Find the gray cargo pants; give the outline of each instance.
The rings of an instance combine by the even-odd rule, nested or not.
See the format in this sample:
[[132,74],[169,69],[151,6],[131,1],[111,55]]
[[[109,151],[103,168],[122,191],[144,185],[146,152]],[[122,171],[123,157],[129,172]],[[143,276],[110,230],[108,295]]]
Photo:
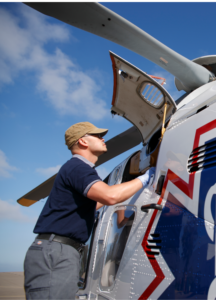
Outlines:
[[55,235],[51,235],[50,241],[35,239],[35,240],[30,247],[27,252],[24,263],[25,286],[26,298],[27,300],[34,299],[49,299],[74,300],[76,292],[78,291],[78,286],[80,262],[80,253],[71,246],[52,241]]

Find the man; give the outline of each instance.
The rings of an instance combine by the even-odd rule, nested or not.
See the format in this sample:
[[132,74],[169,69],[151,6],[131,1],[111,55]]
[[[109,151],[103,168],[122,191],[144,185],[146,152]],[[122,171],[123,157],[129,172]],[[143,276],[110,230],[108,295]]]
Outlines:
[[126,200],[148,184],[150,177],[154,170],[150,169],[147,173],[131,181],[113,186],[109,186],[101,180],[94,168],[94,166],[99,156],[107,151],[103,136],[107,133],[108,129],[100,129],[88,122],[82,122],[72,126],[65,132],[65,142],[69,149],[72,153],[73,157],[62,166],[55,180],[53,188],[37,222],[34,231],[38,235],[26,254],[24,265],[25,275],[25,289],[27,299],[75,299],[75,295],[78,289],[80,252],[83,244],[87,241],[91,233],[94,221],[95,211],[104,205],[114,205],[122,202]]

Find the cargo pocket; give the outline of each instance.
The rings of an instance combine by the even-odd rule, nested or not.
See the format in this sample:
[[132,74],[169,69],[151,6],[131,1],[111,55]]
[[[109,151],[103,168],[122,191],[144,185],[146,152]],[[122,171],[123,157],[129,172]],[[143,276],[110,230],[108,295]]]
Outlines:
[[36,300],[37,298],[37,300],[44,299],[48,300],[49,298],[49,293],[50,289],[49,287],[45,288],[46,287],[42,288],[44,287],[40,288],[37,288],[29,290],[27,297],[28,300],[32,299]]

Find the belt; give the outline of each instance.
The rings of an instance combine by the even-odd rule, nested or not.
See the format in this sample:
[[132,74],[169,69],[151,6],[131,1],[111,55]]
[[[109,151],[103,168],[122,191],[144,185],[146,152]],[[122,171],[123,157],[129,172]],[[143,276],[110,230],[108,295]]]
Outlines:
[[[85,245],[78,242],[70,238],[58,235],[55,235],[53,239],[51,240],[53,241],[68,245],[69,245],[76,249],[78,252],[82,252],[83,249]],[[36,238],[37,239],[49,240],[52,234],[48,234],[50,233],[46,234],[38,234]]]

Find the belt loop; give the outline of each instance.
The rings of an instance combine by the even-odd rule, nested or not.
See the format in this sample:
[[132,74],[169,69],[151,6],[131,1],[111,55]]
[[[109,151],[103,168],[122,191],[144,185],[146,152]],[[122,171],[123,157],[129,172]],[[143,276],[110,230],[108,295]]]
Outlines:
[[51,244],[51,243],[53,240],[55,236],[55,234],[51,234],[50,238],[49,239],[49,243],[47,244]]

